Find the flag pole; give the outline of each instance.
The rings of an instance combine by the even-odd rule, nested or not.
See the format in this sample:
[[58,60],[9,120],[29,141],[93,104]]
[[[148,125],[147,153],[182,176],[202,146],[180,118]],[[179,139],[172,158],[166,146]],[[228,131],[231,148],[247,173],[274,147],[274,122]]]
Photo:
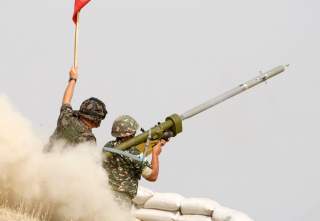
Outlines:
[[74,42],[74,57],[73,66],[75,69],[78,65],[78,40],[79,24],[79,18],[80,12],[78,12],[77,15],[77,21],[75,25],[75,29]]

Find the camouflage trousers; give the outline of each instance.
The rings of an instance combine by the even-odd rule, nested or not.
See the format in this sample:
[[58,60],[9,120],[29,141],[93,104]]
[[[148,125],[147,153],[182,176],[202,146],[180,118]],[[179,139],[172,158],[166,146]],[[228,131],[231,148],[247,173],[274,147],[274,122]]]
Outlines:
[[132,204],[133,206],[132,200],[128,195],[122,192],[120,192],[114,191],[114,199],[118,204],[121,208],[127,209],[131,210]]

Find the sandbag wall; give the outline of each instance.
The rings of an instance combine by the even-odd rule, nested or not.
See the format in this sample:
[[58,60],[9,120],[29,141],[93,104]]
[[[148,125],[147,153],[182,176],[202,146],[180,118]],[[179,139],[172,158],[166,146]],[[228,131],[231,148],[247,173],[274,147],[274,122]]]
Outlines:
[[144,221],[254,221],[244,213],[221,206],[216,202],[210,199],[204,198],[187,198],[175,193],[157,193],[145,188],[140,187],[137,196],[133,201],[135,205],[132,211],[137,220]]

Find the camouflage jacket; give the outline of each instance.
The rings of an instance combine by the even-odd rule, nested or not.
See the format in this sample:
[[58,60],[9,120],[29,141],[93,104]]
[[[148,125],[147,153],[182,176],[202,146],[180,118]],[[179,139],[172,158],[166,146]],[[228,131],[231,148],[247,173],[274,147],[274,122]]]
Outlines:
[[[124,193],[132,199],[136,196],[138,187],[138,183],[142,175],[149,173],[151,166],[148,162],[140,162],[132,159],[128,157],[117,154],[113,154],[111,157],[107,158],[104,162],[104,167],[108,173],[109,179],[109,183],[112,189],[117,192]],[[127,151],[134,155],[140,155],[140,151],[133,147]],[[104,146],[113,148],[119,144],[115,141],[111,141]]]
[[67,145],[75,145],[86,142],[95,143],[96,143],[96,139],[92,132],[92,130],[85,125],[79,118],[77,112],[73,110],[71,106],[67,104],[63,104],[60,111],[60,115],[58,119],[57,126],[56,130],[50,138],[50,142],[49,146],[52,146],[49,148],[50,150],[53,145],[53,143],[58,140],[63,140],[65,141]]

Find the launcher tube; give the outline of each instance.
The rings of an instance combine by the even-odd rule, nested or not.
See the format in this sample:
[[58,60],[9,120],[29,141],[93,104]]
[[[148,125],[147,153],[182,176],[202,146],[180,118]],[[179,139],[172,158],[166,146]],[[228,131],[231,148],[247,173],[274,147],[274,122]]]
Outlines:
[[285,71],[288,66],[289,65],[281,65],[265,73],[263,73],[253,79],[246,82],[233,89],[230,90],[224,93],[219,96],[212,99],[192,109],[186,112],[180,116],[182,120],[184,120],[188,119],[217,105],[232,97],[233,97],[251,88],[269,79]]

